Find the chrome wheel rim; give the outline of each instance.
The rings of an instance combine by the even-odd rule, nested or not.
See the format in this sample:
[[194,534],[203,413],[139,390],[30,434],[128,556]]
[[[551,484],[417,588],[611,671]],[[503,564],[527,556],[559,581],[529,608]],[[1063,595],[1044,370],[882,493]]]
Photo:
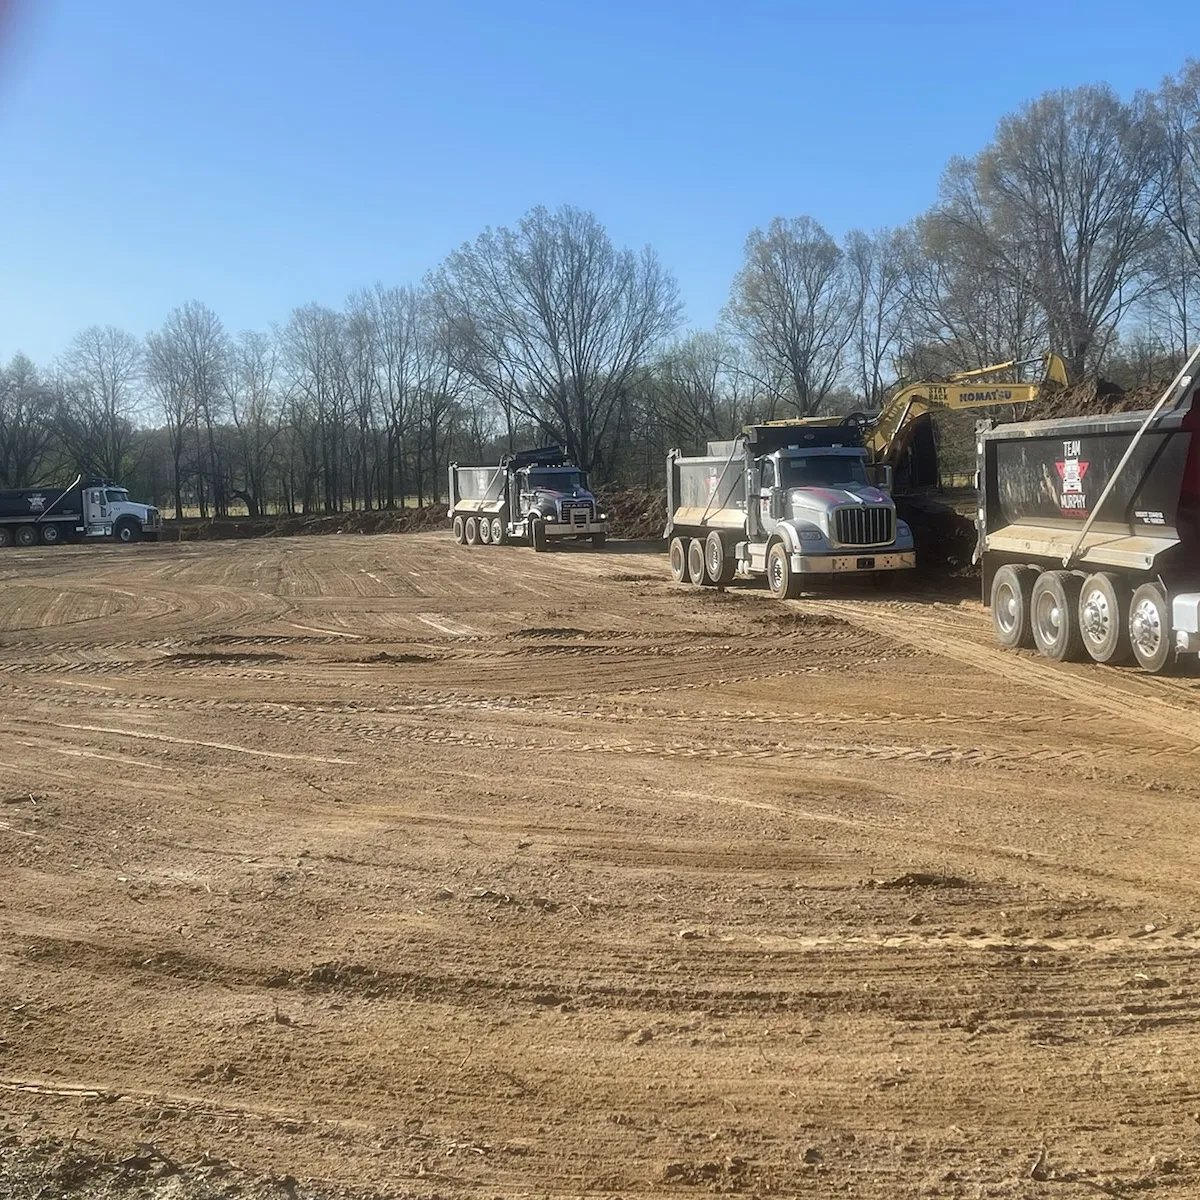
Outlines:
[[770,571],[770,579],[772,590],[776,592],[781,592],[783,585],[783,577],[784,571],[782,559],[777,554],[772,556]]
[[997,591],[995,607],[996,621],[1001,631],[1007,635],[1011,635],[1017,628],[1019,617],[1019,597],[1015,588],[1008,584],[1001,584]]
[[1098,646],[1106,644],[1111,638],[1114,618],[1108,597],[1101,591],[1095,590],[1086,594],[1080,609],[1080,623],[1082,632],[1089,642]]
[[1034,608],[1035,626],[1044,644],[1053,645],[1060,637],[1063,625],[1063,612],[1056,598],[1050,592],[1041,592],[1037,598]]
[[1133,645],[1145,659],[1152,660],[1160,651],[1164,635],[1159,607],[1151,599],[1143,599],[1135,607],[1130,618],[1130,634]]

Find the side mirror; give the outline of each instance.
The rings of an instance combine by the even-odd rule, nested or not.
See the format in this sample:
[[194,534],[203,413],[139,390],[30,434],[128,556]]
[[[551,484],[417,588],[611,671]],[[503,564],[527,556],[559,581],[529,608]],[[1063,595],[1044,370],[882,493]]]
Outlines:
[[777,520],[783,519],[785,515],[785,494],[781,488],[774,488],[771,492],[769,500],[769,514],[772,519]]
[[890,494],[893,484],[893,467],[888,464],[873,464],[868,467],[868,478],[875,487]]

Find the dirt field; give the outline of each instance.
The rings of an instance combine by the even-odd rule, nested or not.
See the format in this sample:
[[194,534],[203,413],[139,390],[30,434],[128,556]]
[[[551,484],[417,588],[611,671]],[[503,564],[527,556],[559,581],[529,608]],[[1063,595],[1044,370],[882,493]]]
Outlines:
[[1200,1195],[1200,844],[1194,832],[1200,716],[1198,681],[1047,663],[994,650],[985,611],[968,596],[917,590],[894,597],[853,589],[782,605],[750,587],[721,594],[672,587],[663,555],[619,544],[609,554],[456,547],[446,533],[3,552],[0,574],[0,1167],[16,1195],[146,1186],[163,1195],[690,1196],[711,1193],[895,1196]]

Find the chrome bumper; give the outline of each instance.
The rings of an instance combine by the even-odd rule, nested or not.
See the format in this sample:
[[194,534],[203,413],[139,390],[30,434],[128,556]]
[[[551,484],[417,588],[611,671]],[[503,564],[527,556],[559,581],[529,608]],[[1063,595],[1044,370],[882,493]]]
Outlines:
[[916,555],[915,551],[872,553],[815,555],[791,554],[791,565],[794,572],[802,574],[834,574],[909,569],[916,567]]

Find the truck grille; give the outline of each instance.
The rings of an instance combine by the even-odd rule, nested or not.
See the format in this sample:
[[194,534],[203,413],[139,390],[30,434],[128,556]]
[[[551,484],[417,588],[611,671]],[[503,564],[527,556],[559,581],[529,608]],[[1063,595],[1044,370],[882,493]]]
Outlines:
[[592,503],[588,501],[565,501],[562,505],[562,520],[574,526],[587,526],[592,520]]
[[884,545],[892,543],[895,536],[895,515],[893,509],[885,507],[869,507],[847,506],[835,510],[835,539],[840,545],[863,546]]

